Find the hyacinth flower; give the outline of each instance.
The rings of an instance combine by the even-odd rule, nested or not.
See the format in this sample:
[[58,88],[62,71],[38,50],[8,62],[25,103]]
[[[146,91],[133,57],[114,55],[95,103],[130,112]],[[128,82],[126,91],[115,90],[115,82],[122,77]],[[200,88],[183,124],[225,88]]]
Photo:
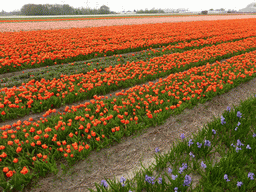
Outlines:
[[102,185],[106,188],[108,188],[108,184],[107,184],[106,180],[102,180],[101,182],[101,186]]
[[248,179],[249,177],[252,181],[254,179],[253,176],[254,178],[254,173],[249,172],[248,175]]
[[125,184],[123,183],[127,180],[122,176],[120,179],[120,183],[122,183],[123,188]]
[[228,175],[226,174],[225,173],[224,178],[227,182],[231,180],[228,179]]
[[242,114],[239,110],[237,113],[237,117],[241,118],[242,116]]
[[187,167],[187,163],[184,164],[183,162],[182,167],[179,168],[180,172],[179,170],[180,175]]
[[186,175],[185,178],[183,186],[189,186],[189,184],[190,184],[192,180],[190,176],[188,175]]
[[222,115],[221,118],[221,122],[222,126],[224,124],[226,124],[225,119]]
[[181,137],[181,138],[183,141],[185,137],[183,132],[180,137]]

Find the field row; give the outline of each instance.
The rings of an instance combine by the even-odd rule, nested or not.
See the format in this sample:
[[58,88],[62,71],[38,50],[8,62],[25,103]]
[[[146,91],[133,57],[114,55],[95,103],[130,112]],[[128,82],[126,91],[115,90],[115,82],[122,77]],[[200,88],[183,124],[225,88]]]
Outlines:
[[233,57],[221,63],[217,62],[211,65],[209,64],[199,67],[194,67],[184,72],[172,74],[167,79],[161,79],[156,83],[149,83],[149,85],[137,86],[131,88],[125,92],[119,92],[115,98],[103,100],[95,95],[94,99],[87,103],[72,107],[72,109],[66,108],[67,113],[56,115],[44,120],[36,122],[28,122],[27,120],[23,126],[20,121],[13,125],[18,131],[9,130],[11,126],[5,126],[0,129],[4,130],[0,141],[1,151],[1,161],[0,168],[7,174],[1,176],[0,180],[5,182],[0,183],[5,188],[12,186],[20,190],[22,185],[27,183],[34,177],[38,177],[37,171],[41,177],[49,172],[56,172],[56,160],[65,157],[70,164],[87,156],[91,150],[105,147],[114,141],[118,141],[125,135],[129,135],[140,129],[154,125],[160,124],[172,114],[177,114],[187,108],[210,99],[231,89],[235,86],[243,82],[247,81],[255,76],[256,52],[254,51]]
[[[68,65],[47,66],[45,69],[38,69],[38,71],[32,72],[24,72],[18,75],[13,74],[6,75],[0,75],[1,82],[0,87],[8,87],[19,86],[24,85],[30,81],[34,79],[39,81],[43,78],[47,81],[54,78],[58,79],[62,74],[71,75],[90,72],[91,68],[104,71],[108,66],[114,66],[119,64],[123,65],[130,61],[147,61],[152,58],[174,53],[179,52],[183,52],[187,50],[204,48],[206,46],[210,46],[224,42],[237,41],[245,38],[254,36],[254,32],[250,33],[246,32],[246,33],[237,32],[232,34],[224,34],[220,36],[214,36],[193,40],[189,40],[176,43],[172,43],[171,45],[163,46],[157,49],[152,49],[152,48],[138,52],[130,53],[126,55],[115,55],[112,57],[96,58],[91,61],[83,62],[73,62]],[[1,79],[1,76],[6,77]]]
[[42,66],[48,66],[61,63],[86,60],[98,56],[110,55],[142,50],[148,47],[157,47],[176,42],[231,34],[246,33],[250,36],[255,36],[255,26],[256,19],[229,20],[231,22],[222,21],[174,23],[153,24],[117,26],[86,28],[79,29],[79,28],[55,30],[29,31],[0,33],[0,61],[1,74],[9,72],[18,71],[29,68],[36,68]]
[[88,72],[87,74],[80,74],[68,76],[63,75],[58,79],[54,79],[51,81],[43,79],[40,82],[33,80],[27,83],[25,87],[22,87],[10,89],[4,88],[5,92],[4,94],[0,94],[0,108],[2,108],[0,117],[2,121],[24,116],[30,112],[37,113],[56,107],[59,107],[67,103],[72,103],[86,99],[90,99],[95,95],[103,95],[117,89],[124,88],[151,80],[168,75],[175,72],[179,72],[196,66],[200,66],[218,59],[228,58],[233,55],[241,54],[242,52],[255,50],[256,42],[256,37],[250,37],[242,40],[205,47],[201,49],[196,49],[180,53],[176,53],[159,57],[155,57],[146,62],[145,61],[129,62],[125,65],[121,66],[120,64],[113,67],[104,68],[106,72],[101,73],[96,70]]

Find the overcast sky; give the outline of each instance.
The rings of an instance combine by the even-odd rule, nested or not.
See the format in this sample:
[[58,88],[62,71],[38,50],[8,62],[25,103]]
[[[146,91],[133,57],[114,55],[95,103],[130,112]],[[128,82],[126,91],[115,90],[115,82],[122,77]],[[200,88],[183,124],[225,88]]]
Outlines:
[[256,1],[256,0],[242,0],[238,1],[230,0],[192,0],[162,0],[150,1],[146,0],[142,1],[136,0],[121,1],[111,0],[82,0],[80,1],[70,0],[18,0],[20,1],[15,0],[0,0],[0,11],[3,10],[7,12],[16,10],[20,10],[23,5],[26,4],[68,4],[75,8],[85,7],[94,8],[100,8],[100,6],[105,5],[109,7],[111,11],[119,12],[120,11],[126,11],[130,10],[131,11],[141,9],[150,9],[154,8],[159,9],[163,9],[167,8],[174,9],[182,8],[189,9],[189,11],[195,11],[208,10],[212,8],[217,9],[223,8],[227,10],[230,9],[238,10],[244,8],[249,4]]

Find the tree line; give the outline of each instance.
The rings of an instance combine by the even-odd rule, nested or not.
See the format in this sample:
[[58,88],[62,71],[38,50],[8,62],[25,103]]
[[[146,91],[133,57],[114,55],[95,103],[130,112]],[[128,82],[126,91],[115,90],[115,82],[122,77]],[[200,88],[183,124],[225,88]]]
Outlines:
[[99,9],[83,8],[74,8],[67,4],[26,4],[22,6],[21,10],[21,14],[24,15],[85,15],[102,14],[106,14],[115,13],[110,11],[109,7],[105,6],[107,5],[102,5]]
[[[105,5],[102,5],[99,9],[83,8],[74,8],[67,4],[26,4],[22,6],[21,10],[18,10],[10,12],[5,12],[3,9],[0,13],[0,15],[6,16],[11,15],[25,15],[29,16],[36,15],[86,15],[107,14],[116,14],[116,12],[112,11],[111,12],[109,7]],[[149,9],[141,10],[134,10],[134,12],[139,13],[165,13],[165,11],[161,9],[154,9],[155,8],[148,10]]]
[[165,11],[161,9],[155,9],[153,8],[149,10],[147,9],[143,10],[141,9],[142,10],[137,10],[136,13],[165,13]]

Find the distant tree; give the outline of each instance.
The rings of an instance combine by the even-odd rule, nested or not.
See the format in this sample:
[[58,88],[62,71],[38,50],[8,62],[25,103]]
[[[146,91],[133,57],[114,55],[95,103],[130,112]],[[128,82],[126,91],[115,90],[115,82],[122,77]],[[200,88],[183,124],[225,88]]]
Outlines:
[[[100,9],[80,8],[74,8],[70,6],[67,4],[62,5],[58,4],[27,4],[23,5],[20,12],[24,15],[71,15],[75,14],[78,15],[82,14],[86,15],[91,14],[103,14],[116,13],[114,12],[110,12],[110,8],[105,5],[101,6]],[[0,13],[1,15],[1,11]]]
[[209,9],[209,11],[214,11],[214,9]]
[[109,6],[108,8],[106,5],[102,5],[99,10],[99,13],[102,14],[109,14],[110,12]]
[[74,9],[70,6],[68,4],[64,4],[62,8],[63,10],[63,14],[66,15],[72,15],[74,11]]
[[50,15],[62,15],[62,10],[60,5],[56,4],[54,4],[51,9],[50,13],[52,14]]
[[136,13],[165,13],[164,10],[158,9],[156,9],[152,8],[151,10],[146,9],[144,10],[140,9],[142,10],[137,10]]
[[207,15],[208,13],[208,11],[206,10],[202,11],[201,12],[202,15]]
[[21,13],[25,15],[33,15],[35,12],[34,8],[35,10],[35,5],[33,4],[27,4],[23,5],[21,9]]

